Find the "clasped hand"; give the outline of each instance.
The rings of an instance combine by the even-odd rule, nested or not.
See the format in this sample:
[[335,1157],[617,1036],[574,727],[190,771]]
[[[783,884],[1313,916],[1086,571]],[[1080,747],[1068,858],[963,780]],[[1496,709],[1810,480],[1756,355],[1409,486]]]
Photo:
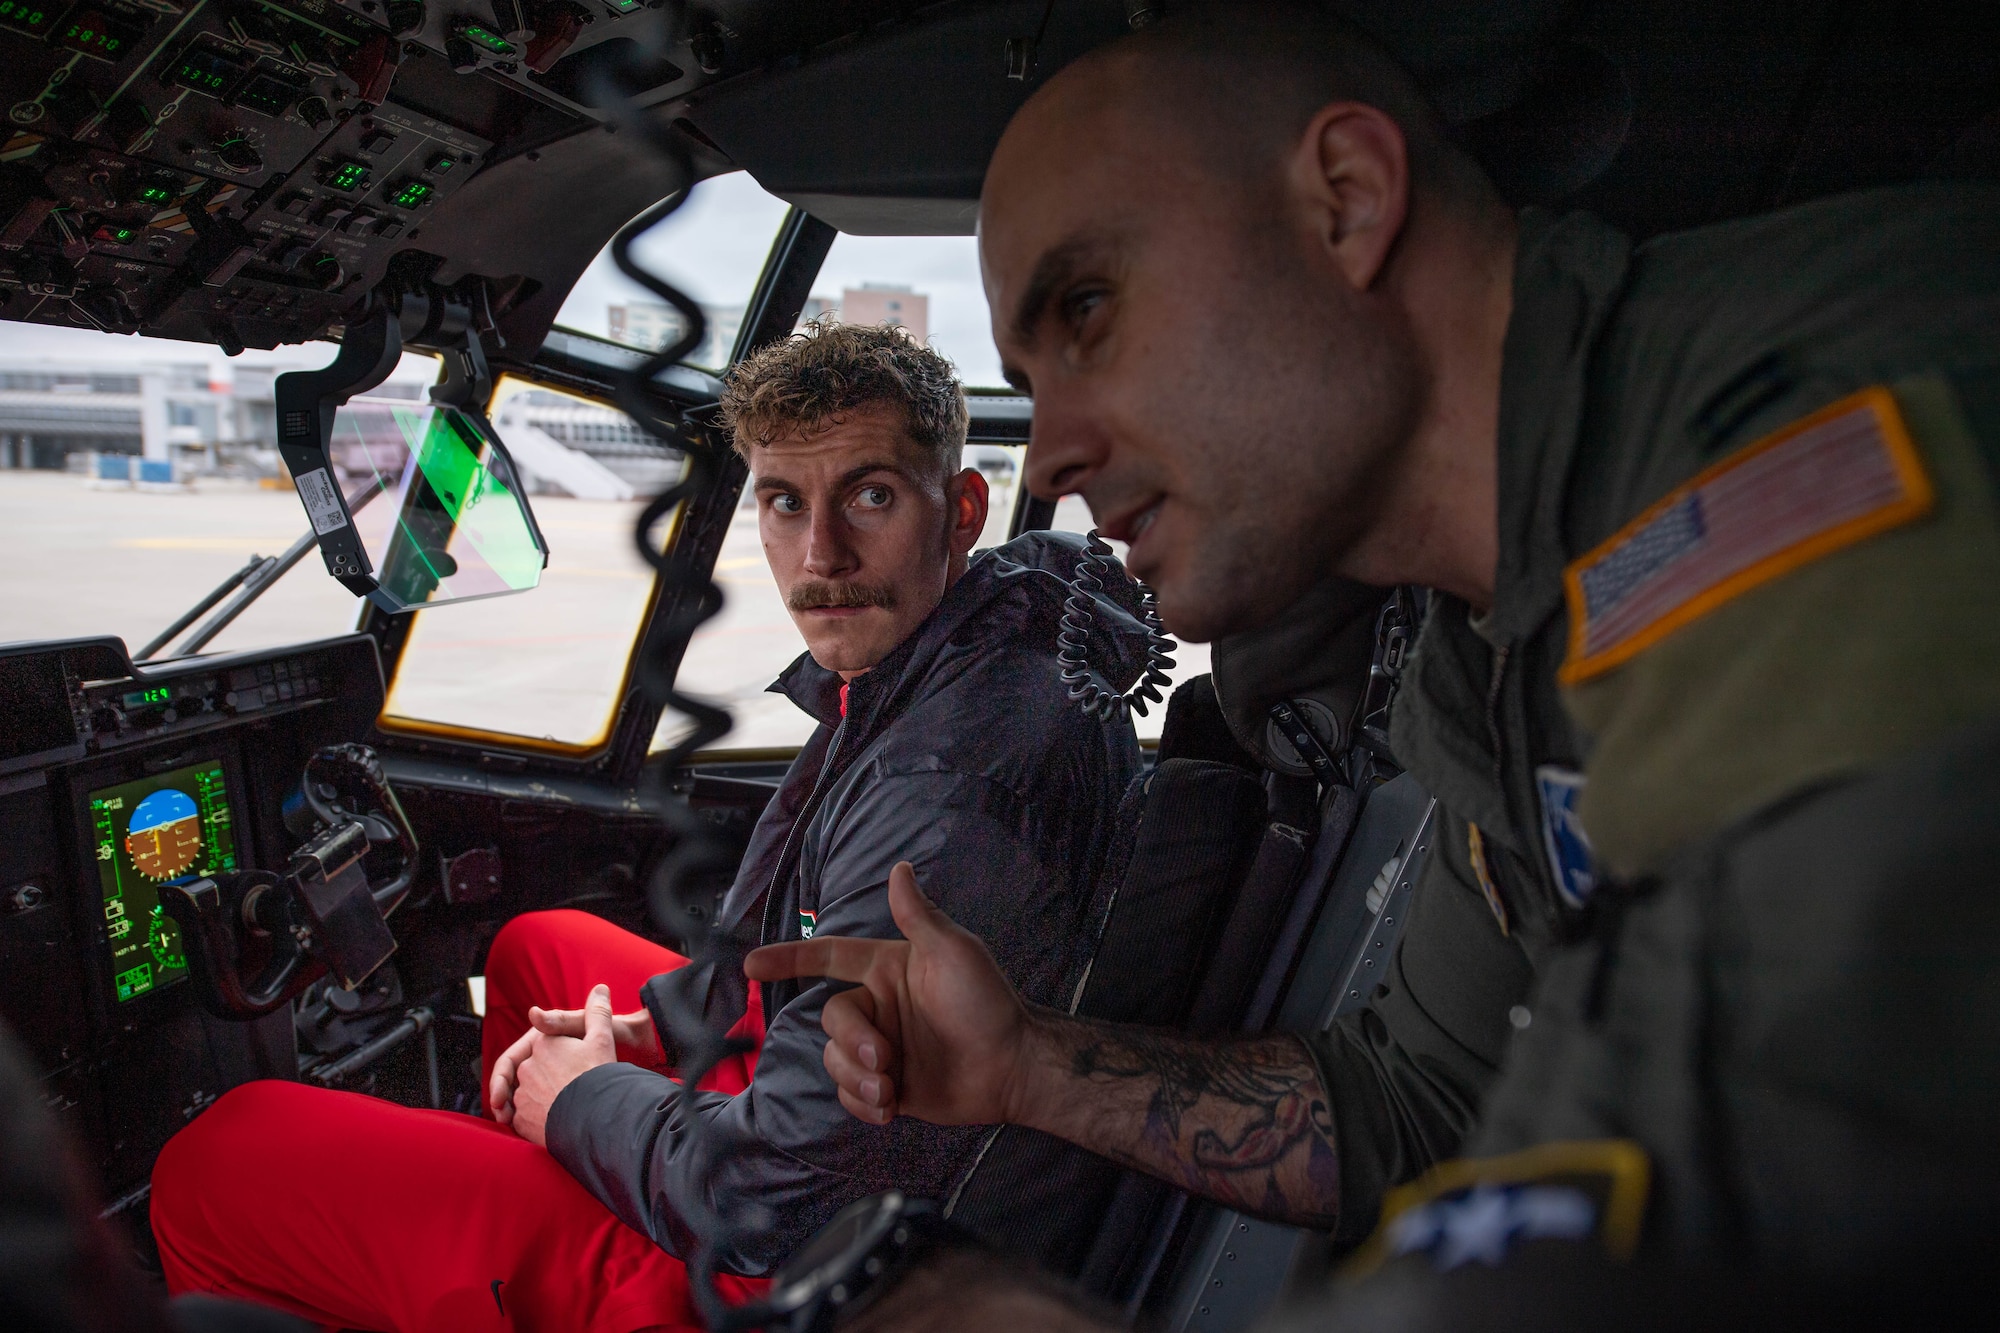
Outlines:
[[[856,984],[828,1000],[821,1017],[829,1040],[822,1055],[842,1105],[856,1117],[876,1125],[905,1114],[938,1124],[1037,1123],[1037,1068],[1050,1057],[1043,1016],[1024,1003],[981,942],[926,900],[907,861],[893,868],[887,889],[893,919],[906,938],[896,941],[833,936],[761,947],[747,956],[744,972],[754,981],[823,977]],[[558,1094],[577,1076],[624,1053],[641,1063],[658,1066],[661,1049],[649,1013],[612,1014],[608,987],[599,985],[582,1010],[530,1010],[531,1028],[495,1063],[488,1100],[496,1119],[537,1144],[545,1144],[547,1114]]]
[[594,986],[582,1010],[548,1010],[532,1006],[529,1011],[530,1027],[495,1063],[488,1091],[489,1106],[496,1120],[537,1145],[545,1146],[547,1115],[557,1097],[568,1084],[591,1068],[617,1061],[621,1050],[642,1064],[657,1065],[662,1053],[649,1012],[642,1009],[625,1015],[613,1015],[608,985]]

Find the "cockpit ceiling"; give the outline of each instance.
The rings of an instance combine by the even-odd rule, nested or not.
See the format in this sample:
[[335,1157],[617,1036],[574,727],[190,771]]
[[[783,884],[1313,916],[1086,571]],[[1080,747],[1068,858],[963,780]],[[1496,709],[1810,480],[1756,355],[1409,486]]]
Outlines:
[[[1585,0],[1447,0],[1431,3],[1353,0],[1342,7],[1416,70],[1465,141],[1520,202],[1591,207],[1642,236],[1764,209],[1827,193],[1938,173],[2000,173],[2000,6],[1974,0],[1907,6],[1888,0]],[[1016,0],[998,4],[945,4],[726,81],[693,97],[680,114],[764,186],[848,230],[925,232],[970,222],[985,164],[1007,120],[1034,87],[1075,57],[1126,32],[1123,0]],[[1007,40],[1033,36],[1046,10],[1049,22],[1028,80],[1006,78]],[[1550,168],[1550,160],[1582,164],[1590,179]]]
[[[35,31],[0,14],[0,95],[15,112],[0,171],[0,317],[258,346],[322,337],[388,275],[441,284],[483,279],[498,312],[502,362],[530,359],[584,267],[620,225],[694,174],[745,169],[767,189],[851,233],[929,234],[971,231],[984,164],[1013,110],[1059,67],[1127,30],[1128,0],[967,0],[928,5],[870,0],[721,0],[648,9],[642,0],[497,0],[491,25],[479,0],[50,0]],[[1518,201],[1593,208],[1642,235],[1927,173],[2000,172],[2000,5],[1974,0],[1911,5],[1879,0],[1349,0],[1348,9],[1417,71],[1470,147]],[[378,135],[434,145],[406,162],[382,156],[367,197],[331,198],[340,165],[365,161]],[[107,16],[128,51],[70,50],[54,27],[70,11]],[[169,70],[194,55],[237,80],[222,92]],[[171,190],[174,208],[108,195],[128,186]],[[1009,47],[1041,34],[1022,78],[1009,77]],[[467,158],[457,175],[430,173],[428,163],[457,152]],[[292,40],[309,29],[331,40],[327,53]],[[89,235],[61,224],[100,214]]]

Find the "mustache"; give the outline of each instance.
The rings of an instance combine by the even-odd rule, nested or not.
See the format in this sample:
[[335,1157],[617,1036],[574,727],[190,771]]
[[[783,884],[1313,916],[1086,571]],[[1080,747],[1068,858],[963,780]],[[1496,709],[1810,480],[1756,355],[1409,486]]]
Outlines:
[[786,596],[786,606],[793,611],[833,608],[866,607],[889,609],[895,605],[895,597],[891,589],[846,581],[809,580],[794,586]]

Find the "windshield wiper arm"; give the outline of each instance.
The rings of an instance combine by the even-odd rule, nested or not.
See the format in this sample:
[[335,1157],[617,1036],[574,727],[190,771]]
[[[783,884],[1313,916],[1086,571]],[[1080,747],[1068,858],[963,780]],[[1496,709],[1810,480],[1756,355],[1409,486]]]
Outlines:
[[[135,663],[190,656],[200,651],[317,545],[318,533],[309,526],[305,534],[282,554],[274,557],[252,556],[245,566],[228,577],[134,655]],[[166,659],[158,656],[161,650],[191,624],[233,592],[235,596]],[[385,489],[386,481],[378,474],[345,500],[349,514],[356,514]]]

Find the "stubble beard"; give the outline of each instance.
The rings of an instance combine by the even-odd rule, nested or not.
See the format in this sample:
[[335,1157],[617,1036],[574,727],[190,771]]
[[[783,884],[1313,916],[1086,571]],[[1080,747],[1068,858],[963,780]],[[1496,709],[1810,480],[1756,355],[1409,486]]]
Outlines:
[[1421,355],[1400,315],[1376,301],[1349,298],[1316,319],[1298,321],[1303,336],[1274,329],[1259,348],[1241,350],[1231,359],[1246,363],[1244,408],[1230,419],[1211,413],[1202,467],[1231,469],[1242,480],[1204,525],[1177,586],[1161,589],[1161,613],[1174,633],[1192,641],[1208,641],[1267,625],[1317,582],[1334,575],[1381,523],[1390,486],[1420,419],[1426,381]]

